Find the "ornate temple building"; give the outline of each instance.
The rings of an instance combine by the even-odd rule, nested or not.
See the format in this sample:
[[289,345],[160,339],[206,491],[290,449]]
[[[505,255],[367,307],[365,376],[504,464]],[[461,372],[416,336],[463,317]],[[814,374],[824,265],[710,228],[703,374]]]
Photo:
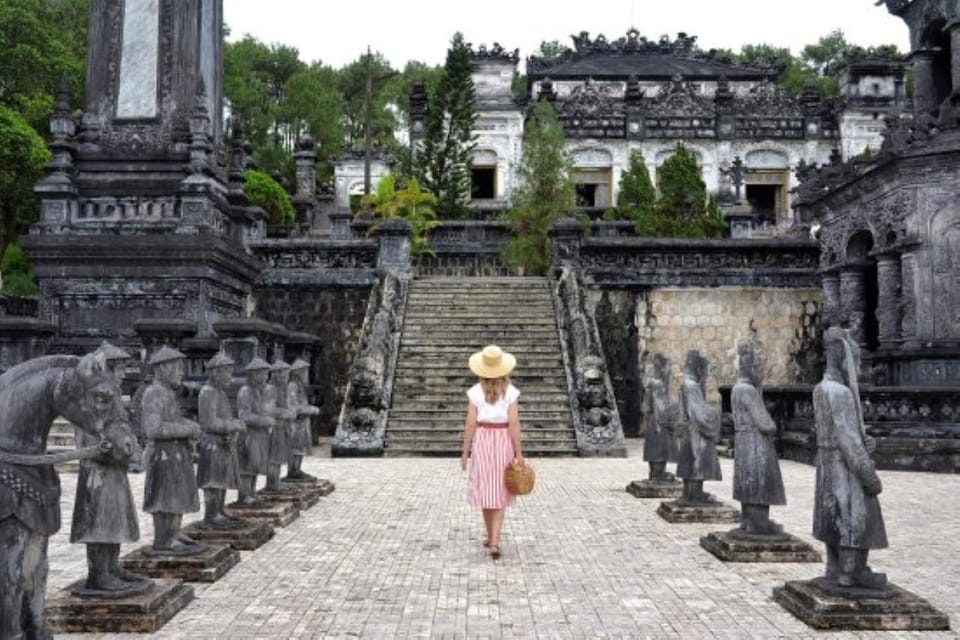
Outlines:
[[[826,100],[810,88],[797,97],[787,95],[777,84],[780,68],[735,65],[713,51],[705,52],[696,46],[696,37],[681,33],[674,39],[647,40],[633,29],[617,41],[583,33],[573,37],[573,47],[555,59],[527,58],[529,95],[518,101],[511,96],[511,85],[519,60],[518,51],[507,51],[498,45],[473,51],[473,75],[478,98],[477,141],[473,165],[473,198],[479,208],[505,203],[516,184],[522,149],[523,120],[534,100],[549,99],[555,106],[568,136],[567,147],[574,164],[577,201],[579,207],[602,209],[615,205],[619,180],[635,148],[642,153],[652,177],[681,140],[698,158],[707,188],[728,203],[736,202],[735,183],[742,183],[741,201],[750,202],[756,221],[784,226],[793,221],[789,192],[796,184],[795,169],[801,164],[823,164],[839,152],[845,159],[880,147],[885,118],[904,109],[904,65],[890,60],[870,60],[849,64],[841,75],[842,98]],[[411,139],[416,140],[426,115],[426,96],[411,95]]]

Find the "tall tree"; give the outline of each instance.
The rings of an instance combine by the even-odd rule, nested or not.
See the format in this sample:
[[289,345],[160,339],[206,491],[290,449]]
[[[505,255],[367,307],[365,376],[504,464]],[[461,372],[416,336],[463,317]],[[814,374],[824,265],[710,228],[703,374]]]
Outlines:
[[572,161],[566,151],[564,130],[551,104],[547,101],[539,101],[526,122],[523,137],[523,152],[519,171],[520,185],[512,194],[513,207],[504,213],[504,219],[515,233],[505,252],[506,263],[523,269],[525,273],[543,275],[549,270],[551,256],[548,232],[551,222],[568,214],[574,204],[574,193]]
[[619,183],[617,205],[628,217],[634,217],[638,214],[648,214],[653,211],[656,200],[656,190],[650,177],[642,152],[638,149],[632,149],[630,156],[628,170],[622,174]]
[[659,214],[671,217],[690,217],[705,213],[707,201],[706,185],[702,178],[700,168],[696,157],[682,142],[678,142],[672,155],[666,159],[660,169],[659,189],[660,193],[656,208]]
[[390,89],[390,82],[398,75],[387,59],[378,52],[363,55],[340,70],[346,146],[355,149],[363,149],[367,117],[367,90],[369,81],[370,93],[370,135],[373,148],[392,149],[395,145],[394,133],[397,127],[397,119],[390,106],[393,95]]
[[435,92],[430,101],[430,113],[427,123],[423,145],[419,151],[415,166],[417,170],[420,183],[439,199],[438,212],[441,217],[453,218],[466,216],[471,186],[471,155],[476,143],[474,127],[477,116],[475,102],[475,88],[471,75],[470,50],[461,33],[457,32],[452,39],[442,74]]
[[0,106],[0,221],[0,256],[8,243],[20,233],[26,231],[30,224],[36,220],[38,213],[38,202],[32,190],[33,186],[43,175],[45,165],[49,158],[49,153],[43,140],[23,117],[13,110]]

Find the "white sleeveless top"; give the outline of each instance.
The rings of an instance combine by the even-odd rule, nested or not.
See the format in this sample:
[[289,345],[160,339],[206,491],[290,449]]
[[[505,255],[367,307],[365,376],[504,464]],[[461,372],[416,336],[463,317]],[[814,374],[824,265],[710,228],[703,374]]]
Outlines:
[[492,404],[486,401],[481,386],[478,382],[466,392],[468,399],[477,408],[477,422],[499,424],[508,422],[508,415],[509,407],[520,397],[520,391],[510,383],[505,394]]

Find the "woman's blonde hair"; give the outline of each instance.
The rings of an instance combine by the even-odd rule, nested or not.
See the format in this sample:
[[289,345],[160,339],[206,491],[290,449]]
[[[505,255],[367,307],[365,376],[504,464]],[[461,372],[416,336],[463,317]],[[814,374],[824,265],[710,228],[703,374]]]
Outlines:
[[504,396],[510,383],[509,375],[497,378],[480,378],[480,385],[487,403],[492,404]]

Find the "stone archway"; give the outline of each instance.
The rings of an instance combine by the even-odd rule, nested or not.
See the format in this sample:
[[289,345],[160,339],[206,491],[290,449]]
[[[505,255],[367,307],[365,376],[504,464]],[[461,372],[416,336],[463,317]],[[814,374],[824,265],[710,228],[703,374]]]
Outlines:
[[869,351],[875,351],[879,345],[879,326],[878,317],[879,287],[877,259],[871,254],[875,245],[872,233],[867,230],[859,230],[852,234],[846,243],[844,265],[841,271],[841,297],[844,321],[857,334],[859,342]]

